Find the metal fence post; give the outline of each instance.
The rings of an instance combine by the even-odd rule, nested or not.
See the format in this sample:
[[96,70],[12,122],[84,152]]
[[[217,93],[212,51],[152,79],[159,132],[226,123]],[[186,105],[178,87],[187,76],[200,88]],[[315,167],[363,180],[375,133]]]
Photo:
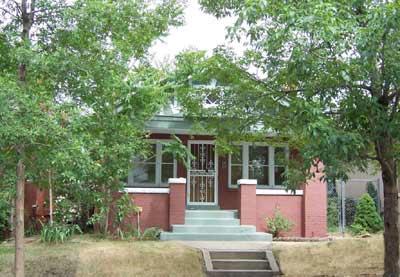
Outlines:
[[341,182],[341,214],[342,219],[341,221],[342,227],[341,229],[343,237],[345,233],[346,223],[346,216],[345,199],[345,183],[342,179]]

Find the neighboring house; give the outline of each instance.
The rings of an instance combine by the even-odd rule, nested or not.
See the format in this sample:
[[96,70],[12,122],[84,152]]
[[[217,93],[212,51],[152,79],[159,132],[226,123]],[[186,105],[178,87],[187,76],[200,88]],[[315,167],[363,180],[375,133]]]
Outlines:
[[[132,195],[136,204],[143,208],[140,219],[142,229],[155,226],[167,231],[162,234],[162,239],[215,240],[219,239],[234,240],[263,240],[271,238],[258,232],[266,232],[265,218],[273,216],[275,208],[279,208],[283,215],[294,223],[293,229],[285,236],[323,237],[327,235],[326,217],[327,197],[327,188],[325,183],[320,180],[321,173],[317,173],[315,178],[311,180],[294,194],[288,191],[282,186],[284,165],[281,161],[288,157],[288,149],[284,147],[274,147],[261,143],[238,143],[239,152],[233,155],[218,155],[214,142],[216,137],[210,135],[193,133],[190,123],[180,112],[175,102],[165,109],[148,123],[149,139],[152,145],[152,154],[147,160],[135,159],[129,174],[126,191]],[[164,143],[171,139],[171,135],[177,135],[195,158],[188,162],[188,169],[182,163],[177,161],[169,154],[163,152]]]

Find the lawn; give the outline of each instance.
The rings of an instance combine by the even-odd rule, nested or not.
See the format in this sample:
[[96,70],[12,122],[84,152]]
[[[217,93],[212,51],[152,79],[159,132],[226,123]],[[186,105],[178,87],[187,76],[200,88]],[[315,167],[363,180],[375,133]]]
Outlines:
[[[202,258],[200,252],[175,242],[162,242],[116,241],[96,238],[92,236],[85,235],[75,237],[69,242],[59,245],[47,245],[36,241],[26,244],[26,276],[156,276],[204,276]],[[368,238],[349,238],[323,242],[273,242],[273,250],[276,258],[285,276],[383,276],[383,241],[381,235]],[[0,247],[0,276],[12,276],[11,270],[13,262],[14,247],[9,243],[2,243]]]
[[273,247],[274,254],[285,276],[344,276],[383,276],[383,258],[384,254],[383,247],[383,239],[382,235],[377,235],[370,238],[351,238],[337,239],[333,241],[319,242],[274,242]]
[[[114,241],[102,239],[97,241],[94,237],[87,236],[78,236],[64,244],[50,246],[37,241],[26,244],[26,256],[25,275],[30,277],[55,276],[203,276],[203,264],[200,252],[172,242],[134,241]],[[0,245],[0,276],[13,276],[11,271],[13,263],[14,254],[14,250],[12,245],[4,243]]]

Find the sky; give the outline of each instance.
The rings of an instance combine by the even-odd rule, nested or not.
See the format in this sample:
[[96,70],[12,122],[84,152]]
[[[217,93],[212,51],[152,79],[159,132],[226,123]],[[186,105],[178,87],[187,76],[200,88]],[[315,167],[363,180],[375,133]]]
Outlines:
[[157,42],[150,50],[150,52],[153,56],[153,64],[159,64],[168,61],[172,61],[175,56],[182,51],[188,49],[206,50],[206,51],[210,52],[219,45],[225,44],[234,48],[236,52],[240,52],[241,47],[236,43],[229,43],[225,38],[227,33],[226,28],[234,23],[234,18],[228,18],[218,19],[211,15],[204,13],[197,2],[197,0],[189,0],[185,12],[185,23],[183,26],[171,29],[168,36]]

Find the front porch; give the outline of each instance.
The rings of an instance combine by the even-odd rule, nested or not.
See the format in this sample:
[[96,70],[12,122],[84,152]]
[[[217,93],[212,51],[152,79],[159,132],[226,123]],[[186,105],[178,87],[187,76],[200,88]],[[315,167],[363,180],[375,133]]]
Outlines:
[[134,197],[135,203],[143,208],[140,218],[142,228],[159,227],[164,230],[162,239],[179,239],[202,240],[206,239],[223,240],[271,240],[270,235],[266,233],[265,218],[273,216],[276,208],[295,225],[292,230],[284,235],[294,237],[326,237],[326,186],[319,173],[302,188],[292,192],[287,191],[281,186],[283,169],[281,160],[288,157],[288,150],[283,147],[274,147],[263,144],[251,143],[240,143],[236,155],[218,154],[212,137],[208,136],[177,135],[183,144],[187,146],[192,156],[188,161],[188,167],[163,152],[163,143],[170,138],[170,134],[152,134],[150,138],[154,146],[154,156],[137,164],[131,173],[126,191]]

